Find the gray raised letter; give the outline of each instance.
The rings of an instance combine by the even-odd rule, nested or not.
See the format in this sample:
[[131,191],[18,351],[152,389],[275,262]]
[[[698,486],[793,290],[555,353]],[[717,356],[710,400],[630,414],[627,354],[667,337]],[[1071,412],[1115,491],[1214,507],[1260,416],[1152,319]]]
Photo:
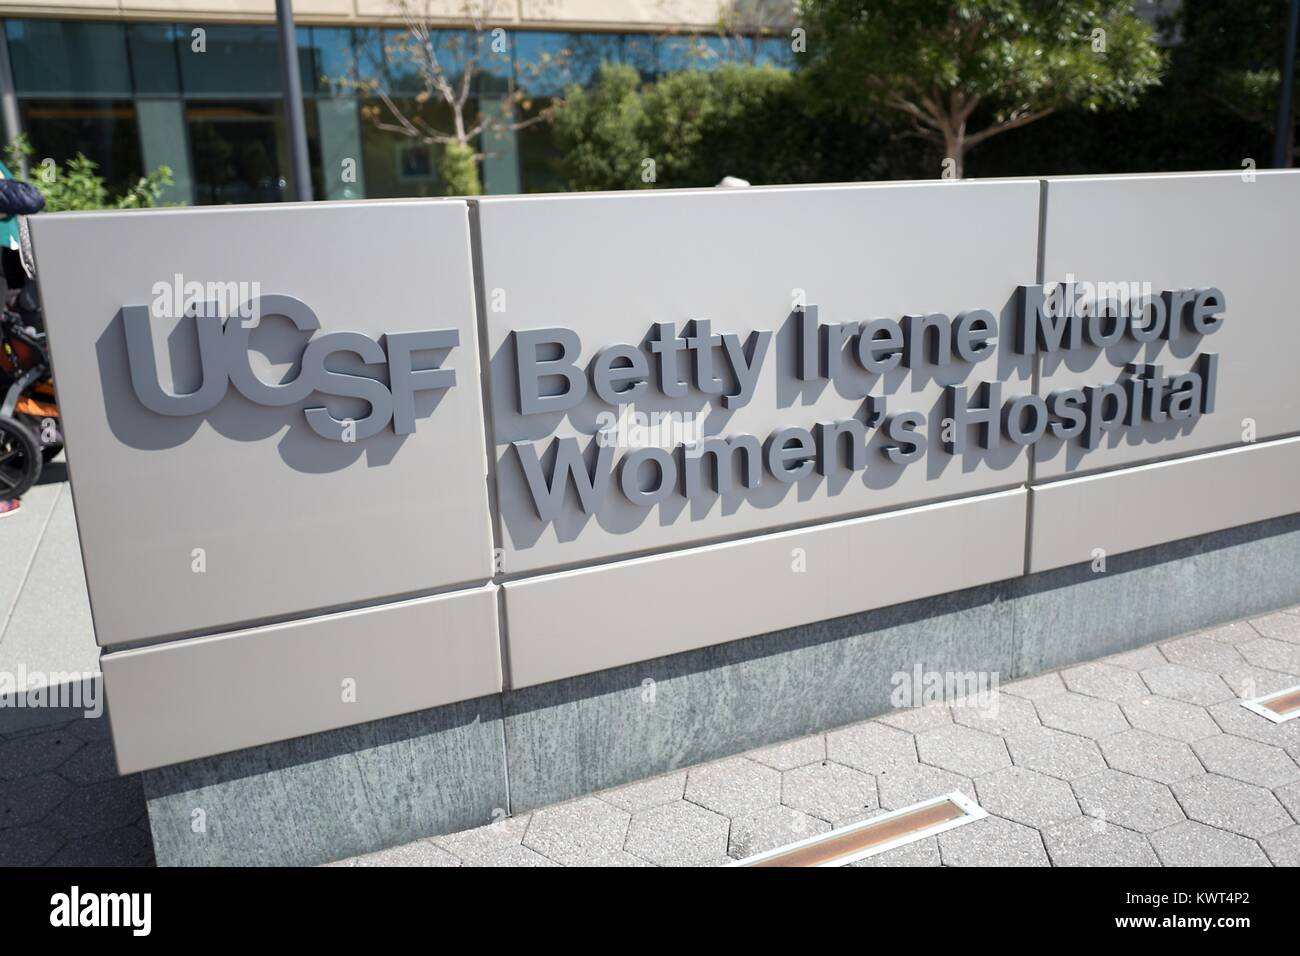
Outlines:
[[[325,367],[326,357],[336,351],[351,351],[360,356],[365,364],[380,365],[387,359],[379,344],[360,332],[338,331],[319,337],[309,343],[303,353],[301,378],[307,379],[315,390],[323,393],[363,399],[372,406],[371,414],[355,422],[354,440],[359,440],[372,436],[384,428],[392,417],[393,405],[391,394],[383,383],[369,377],[332,371]],[[325,407],[316,406],[303,409],[308,423],[317,434],[330,440],[343,441],[346,421],[333,418]]]
[[[585,396],[587,387],[586,379],[575,363],[581,351],[581,342],[576,333],[563,327],[531,330],[517,330],[511,333],[515,350],[520,408],[521,413],[525,415],[547,412],[562,412],[579,404]],[[554,395],[541,395],[539,381],[546,377],[563,378],[567,384],[564,391]],[[560,357],[550,360],[541,360],[538,356],[539,346],[545,344],[559,345]]]
[[216,406],[225,395],[229,380],[222,361],[223,353],[222,320],[216,315],[194,318],[197,330],[202,382],[194,392],[178,394],[165,391],[159,383],[150,324],[150,311],[148,305],[130,305],[121,308],[132,384],[137,396],[144,406],[155,413],[168,416],[185,416],[203,413]]
[[264,382],[255,375],[249,361],[249,338],[251,330],[239,317],[245,315],[266,317],[279,315],[289,319],[299,331],[310,333],[320,328],[319,318],[307,304],[294,296],[283,294],[268,294],[253,299],[243,305],[225,325],[224,336],[228,374],[236,389],[250,401],[267,406],[285,406],[295,404],[308,396],[312,389],[311,381],[300,371],[297,378],[291,381],[275,384]]
[[399,434],[415,432],[414,392],[418,391],[451,388],[457,383],[455,369],[436,368],[413,370],[411,356],[416,351],[451,349],[459,345],[459,331],[455,329],[444,329],[395,333],[390,333],[385,336],[389,365],[389,380],[393,401],[393,419],[394,431]]

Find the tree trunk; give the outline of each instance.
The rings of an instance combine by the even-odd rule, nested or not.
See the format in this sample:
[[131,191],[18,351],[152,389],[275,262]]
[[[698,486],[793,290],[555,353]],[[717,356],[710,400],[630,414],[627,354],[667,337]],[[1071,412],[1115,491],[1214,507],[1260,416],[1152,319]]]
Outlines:
[[[964,159],[966,131],[964,122],[954,127],[950,126],[944,130],[944,145],[945,155],[944,178],[950,178],[961,179],[964,174]],[[951,176],[947,175],[949,168],[947,164],[948,160],[952,160]]]

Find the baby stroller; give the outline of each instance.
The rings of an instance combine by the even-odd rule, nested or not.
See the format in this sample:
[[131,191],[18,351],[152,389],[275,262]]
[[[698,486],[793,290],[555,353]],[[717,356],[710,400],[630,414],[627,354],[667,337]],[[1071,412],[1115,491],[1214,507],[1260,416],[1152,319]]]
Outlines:
[[61,423],[55,397],[51,366],[38,306],[30,283],[22,289],[10,293],[0,318],[0,498],[18,498],[38,480],[44,463],[56,456],[63,447]]
[[12,513],[17,499],[38,480],[44,464],[60,452],[63,442],[41,309],[37,295],[25,217],[44,208],[44,197],[31,185],[16,179],[10,170],[0,162],[0,504],[8,505],[5,512]]

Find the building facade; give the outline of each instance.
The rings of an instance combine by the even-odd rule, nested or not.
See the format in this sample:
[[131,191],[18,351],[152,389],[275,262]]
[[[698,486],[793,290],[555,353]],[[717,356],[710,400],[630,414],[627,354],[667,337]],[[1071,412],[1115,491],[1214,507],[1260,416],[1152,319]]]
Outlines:
[[[111,189],[118,191],[160,165],[171,168],[174,180],[163,201],[198,205],[277,201],[294,196],[282,94],[281,69],[273,0],[63,0],[37,4],[2,2],[4,63],[0,63],[6,139],[24,132],[34,147],[32,162],[63,162],[81,152],[94,161]],[[416,0],[404,9],[431,27],[430,39],[452,81],[460,81],[465,61],[475,57],[466,109],[469,119],[513,101],[516,122],[534,116],[571,83],[587,84],[602,61],[630,63],[646,78],[685,68],[706,68],[730,58],[781,60],[789,45],[780,23],[788,4],[749,5],[645,0],[495,3],[481,11],[450,0]],[[400,0],[301,0],[293,5],[315,199],[440,195],[436,144],[391,129],[406,120],[450,130],[453,117],[436,96],[429,99]],[[542,121],[519,130],[501,128],[478,139],[485,192],[504,193],[547,191],[561,187],[548,125]]]

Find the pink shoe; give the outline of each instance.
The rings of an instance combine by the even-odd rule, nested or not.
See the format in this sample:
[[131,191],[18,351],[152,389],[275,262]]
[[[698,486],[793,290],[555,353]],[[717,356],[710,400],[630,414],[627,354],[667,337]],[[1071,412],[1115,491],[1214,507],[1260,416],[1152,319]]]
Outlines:
[[19,499],[0,499],[0,518],[10,516],[18,512],[20,508],[20,503]]

